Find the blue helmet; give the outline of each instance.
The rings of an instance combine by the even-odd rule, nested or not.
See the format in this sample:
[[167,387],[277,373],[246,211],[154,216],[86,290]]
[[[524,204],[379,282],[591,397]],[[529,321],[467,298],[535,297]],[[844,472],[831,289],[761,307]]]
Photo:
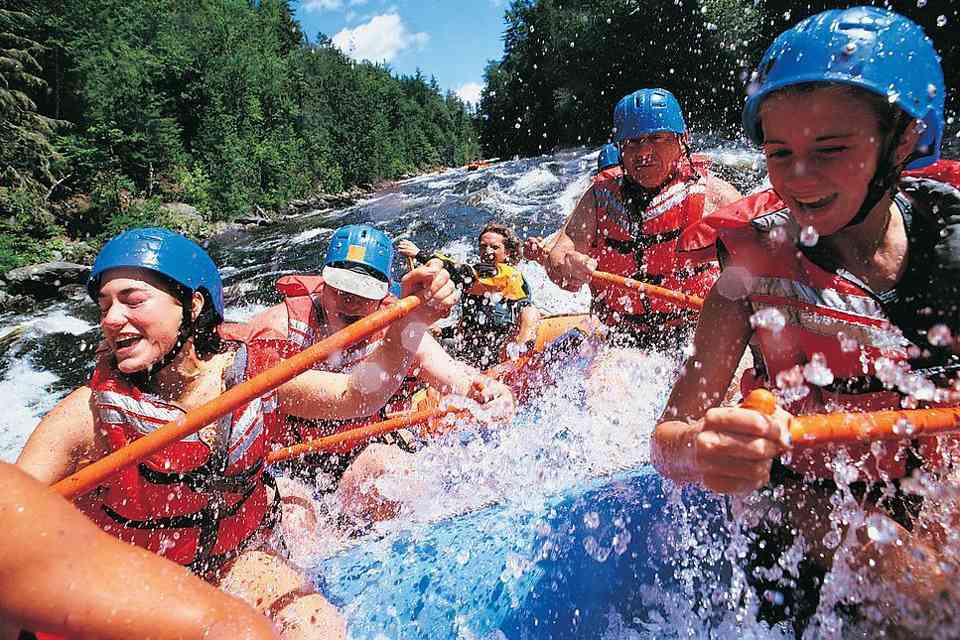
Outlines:
[[337,289],[368,299],[383,299],[389,293],[394,247],[389,237],[384,232],[367,225],[349,225],[340,228],[335,231],[326,254],[322,274],[324,281]]
[[754,143],[761,144],[763,137],[758,109],[765,98],[779,89],[793,85],[816,82],[840,83],[854,86],[887,98],[912,117],[927,125],[916,146],[915,157],[907,168],[919,168],[938,161],[944,126],[945,85],[942,69],[935,49],[920,27],[906,17],[884,9],[863,6],[842,10],[830,10],[808,18],[781,34],[767,50],[758,67],[743,113],[743,125],[747,135]]
[[600,171],[619,164],[621,159],[619,150],[615,144],[607,144],[602,147],[598,157],[598,163],[597,168]]
[[214,310],[217,322],[223,322],[224,308],[222,281],[218,269],[204,249],[187,237],[163,228],[139,228],[125,231],[108,242],[97,255],[87,283],[88,294],[96,302],[98,298],[102,276],[107,270],[124,267],[141,268],[155,272],[192,291],[206,291]]
[[619,144],[626,140],[657,132],[670,132],[680,135],[684,134],[687,130],[681,107],[671,92],[661,88],[640,89],[624,97],[615,105],[614,116],[614,142]]

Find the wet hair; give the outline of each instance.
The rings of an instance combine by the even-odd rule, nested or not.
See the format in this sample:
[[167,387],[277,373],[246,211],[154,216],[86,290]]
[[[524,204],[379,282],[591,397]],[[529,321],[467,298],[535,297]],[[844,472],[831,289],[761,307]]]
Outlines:
[[[198,358],[203,359],[222,351],[224,346],[217,330],[221,322],[216,316],[210,295],[206,290],[201,290],[204,300],[203,308],[197,318],[193,323],[192,334],[194,345]],[[190,318],[191,304],[184,305],[186,319]],[[192,301],[192,291],[187,299]]]
[[478,236],[478,241],[485,233],[495,233],[501,235],[504,239],[504,243],[507,254],[507,264],[514,264],[520,260],[521,256],[521,244],[518,237],[511,227],[496,221],[491,221],[486,224]]
[[[791,85],[772,92],[762,101],[765,102],[774,96],[785,95],[791,95],[802,96],[821,89],[833,89],[865,103],[873,111],[880,134],[885,137],[900,127],[905,128],[903,124],[904,120],[909,121],[910,117],[897,105],[889,102],[887,98],[876,93],[856,86],[843,83],[818,81]],[[762,116],[759,124],[762,133]]]

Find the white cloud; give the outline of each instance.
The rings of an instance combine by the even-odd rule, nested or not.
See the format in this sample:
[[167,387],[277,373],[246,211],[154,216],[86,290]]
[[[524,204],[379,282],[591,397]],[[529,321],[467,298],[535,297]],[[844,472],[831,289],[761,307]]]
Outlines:
[[302,7],[306,12],[316,12],[328,10],[337,10],[343,7],[343,3],[342,0],[304,0]]
[[375,62],[389,62],[400,52],[412,46],[422,48],[429,40],[429,34],[423,32],[411,33],[396,12],[374,16],[370,21],[351,29],[343,29],[332,37],[333,44],[347,55],[357,60],[367,60]]
[[455,90],[456,95],[463,101],[474,105],[478,105],[480,100],[483,85],[476,83],[465,83]]

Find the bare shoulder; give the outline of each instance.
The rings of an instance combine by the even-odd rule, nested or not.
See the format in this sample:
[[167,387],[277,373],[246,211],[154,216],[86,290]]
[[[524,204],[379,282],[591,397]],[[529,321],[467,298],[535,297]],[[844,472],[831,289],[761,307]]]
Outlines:
[[708,214],[715,210],[739,200],[743,197],[735,187],[726,181],[714,175],[709,175],[706,181],[706,196],[705,209],[704,213]]

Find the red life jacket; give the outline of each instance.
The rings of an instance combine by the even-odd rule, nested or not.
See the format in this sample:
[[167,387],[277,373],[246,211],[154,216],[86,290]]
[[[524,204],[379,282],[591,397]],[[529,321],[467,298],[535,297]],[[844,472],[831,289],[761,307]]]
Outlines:
[[[772,388],[803,382],[805,366],[809,367],[807,380],[815,380],[819,369],[815,362],[824,362],[835,379],[826,386],[807,385],[812,393],[787,405],[789,411],[799,415],[827,411],[865,411],[899,408],[901,395],[881,383],[892,371],[907,364],[908,349],[915,346],[891,323],[879,301],[849,274],[825,270],[796,249],[797,227],[784,204],[773,191],[763,191],[722,209],[705,219],[715,230],[730,257],[728,266],[744,268],[746,297],[755,313],[776,308],[785,323],[780,331],[759,324],[754,333],[766,372],[764,383]],[[910,449],[924,460],[937,460],[937,438],[920,438],[912,445],[893,443],[873,445],[883,452],[860,470],[873,481],[882,475],[900,479],[909,473]],[[826,463],[834,456],[810,449],[795,456],[788,466],[799,473],[811,473],[820,478],[833,476]],[[934,177],[955,186],[960,185],[956,162],[954,166],[906,174],[910,176]],[[846,446],[853,460],[861,459],[871,453],[870,443]],[[701,229],[689,233],[702,239],[710,236]]]
[[[134,465],[124,467],[80,504],[90,517],[108,533],[204,574],[239,553],[256,534],[273,526],[272,511],[264,483],[272,480],[263,473],[267,427],[278,419],[276,395],[272,392],[249,403],[190,436],[165,447]],[[89,384],[93,392],[95,426],[114,451],[152,432],[169,421],[184,417],[185,411],[131,385],[104,359],[97,367]],[[224,371],[224,382],[227,389],[244,381],[253,371],[269,366],[255,348],[239,347],[233,364]]]
[[[714,263],[698,263],[677,251],[677,239],[685,228],[701,220],[704,210],[707,169],[707,160],[695,158],[693,165],[683,163],[674,178],[669,181],[639,214],[635,214],[623,201],[624,178],[620,169],[607,176],[602,171],[594,178],[593,191],[596,204],[597,229],[595,243],[589,254],[598,261],[597,269],[703,297],[720,272]],[[605,283],[591,282],[594,311],[605,324],[615,326],[625,319],[632,319],[644,324],[676,326],[692,320],[691,314],[661,300]]]
[[[281,357],[288,357],[304,350],[325,337],[328,331],[326,318],[320,300],[325,282],[321,276],[294,275],[280,278],[275,286],[283,296],[288,318],[286,334],[281,336],[260,326],[255,318],[248,326],[226,330],[253,342],[268,341]],[[373,416],[340,420],[310,420],[288,415],[268,437],[271,444],[287,446],[337,433],[369,423],[372,418],[382,419],[385,414],[405,407],[405,402],[418,387],[418,382],[408,379],[387,405]],[[386,333],[385,329],[365,340],[314,365],[312,369],[334,373],[348,373],[381,345]],[[389,295],[380,306],[394,304],[397,299]]]

